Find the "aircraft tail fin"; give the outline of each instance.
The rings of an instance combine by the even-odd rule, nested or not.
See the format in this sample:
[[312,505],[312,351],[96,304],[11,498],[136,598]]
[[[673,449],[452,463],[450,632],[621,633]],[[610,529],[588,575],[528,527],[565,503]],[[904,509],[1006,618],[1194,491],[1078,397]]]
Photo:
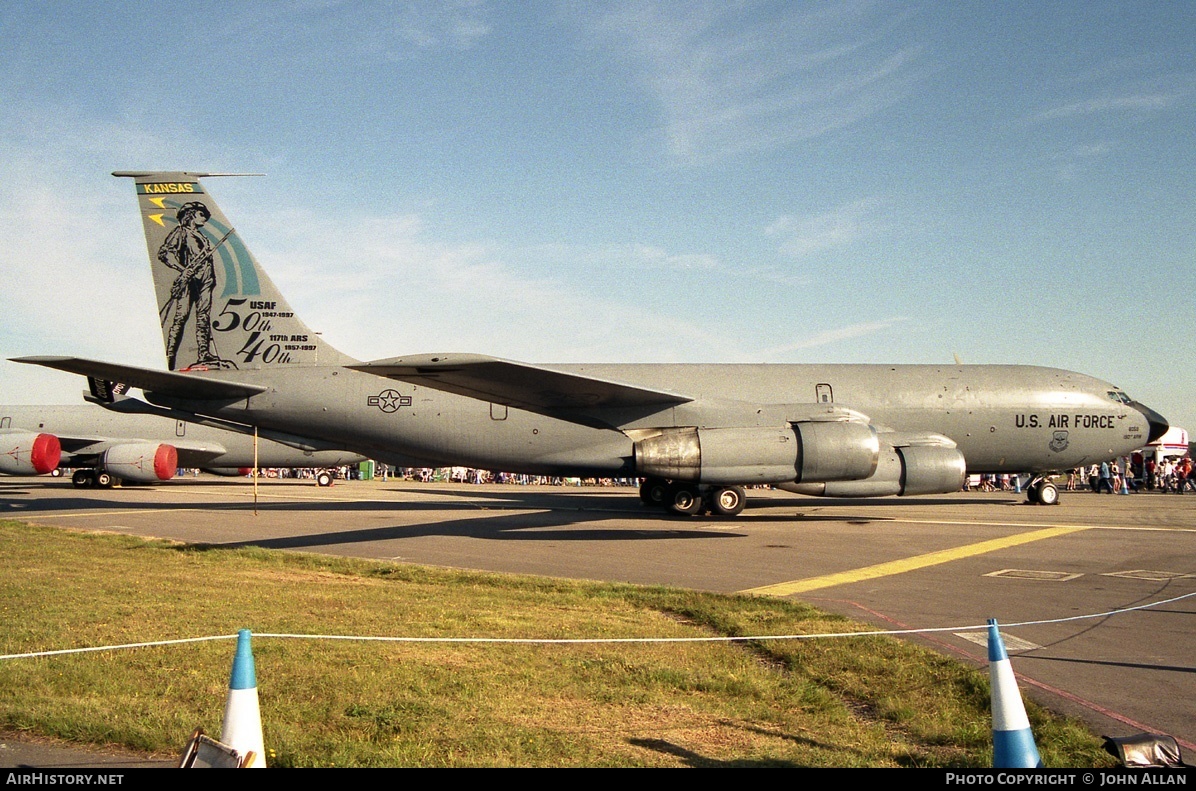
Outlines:
[[169,370],[236,369],[345,364],[357,362],[328,344],[302,322],[248,250],[238,234],[200,181],[201,177],[233,174],[209,174],[185,172],[119,172],[113,176],[134,178],[151,264]]

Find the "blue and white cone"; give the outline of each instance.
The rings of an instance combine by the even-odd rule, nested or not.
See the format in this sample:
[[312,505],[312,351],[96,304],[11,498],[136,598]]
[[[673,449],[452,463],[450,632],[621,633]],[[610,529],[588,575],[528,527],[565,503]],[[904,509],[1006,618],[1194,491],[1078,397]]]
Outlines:
[[266,768],[266,763],[254,661],[250,643],[251,630],[239,630],[237,646],[231,674],[221,737],[220,741],[243,755],[253,752],[253,760],[245,766],[252,768]]
[[996,619],[988,619],[988,652],[989,656],[993,739],[993,768],[1033,768],[1042,766],[1015,677],[1002,640],[1000,636]]

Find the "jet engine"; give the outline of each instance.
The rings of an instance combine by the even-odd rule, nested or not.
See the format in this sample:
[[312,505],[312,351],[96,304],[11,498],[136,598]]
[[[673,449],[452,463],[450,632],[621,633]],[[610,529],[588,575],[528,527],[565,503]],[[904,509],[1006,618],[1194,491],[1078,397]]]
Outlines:
[[7,474],[25,476],[45,474],[57,469],[61,456],[61,447],[58,438],[52,434],[17,431],[6,431],[0,435],[0,471]]
[[111,446],[100,455],[99,468],[120,479],[144,483],[151,483],[168,480],[176,474],[178,466],[177,448],[167,444],[145,443],[128,443]]
[[635,467],[638,475],[697,483],[718,484],[849,481],[869,478],[876,471],[879,458],[879,442],[875,429],[868,424],[852,422],[808,422],[778,427],[708,428],[667,429],[635,442]]
[[818,483],[806,482],[778,484],[778,488],[806,495],[836,497],[863,497],[952,493],[961,490],[966,474],[966,464],[962,453],[952,445],[916,445],[895,447],[886,444],[879,457],[879,462],[874,473],[865,479]]

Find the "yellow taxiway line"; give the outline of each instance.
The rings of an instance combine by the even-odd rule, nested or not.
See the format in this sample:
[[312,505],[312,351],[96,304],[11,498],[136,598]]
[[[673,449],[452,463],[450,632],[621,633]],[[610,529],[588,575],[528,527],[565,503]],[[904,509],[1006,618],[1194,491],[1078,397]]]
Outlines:
[[741,591],[743,593],[771,596],[783,596],[902,573],[1018,545],[1090,529],[1086,526],[1060,526],[1028,532],[903,559],[818,577],[764,586]]

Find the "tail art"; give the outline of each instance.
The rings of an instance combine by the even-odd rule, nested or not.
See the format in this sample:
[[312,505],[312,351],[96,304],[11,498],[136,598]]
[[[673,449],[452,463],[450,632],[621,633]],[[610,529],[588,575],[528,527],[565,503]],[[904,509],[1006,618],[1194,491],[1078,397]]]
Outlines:
[[298,318],[254,259],[233,227],[199,181],[200,176],[214,175],[184,172],[116,172],[113,176],[134,178],[152,267],[169,370],[263,368],[286,365],[344,364],[354,361],[325,343]]

